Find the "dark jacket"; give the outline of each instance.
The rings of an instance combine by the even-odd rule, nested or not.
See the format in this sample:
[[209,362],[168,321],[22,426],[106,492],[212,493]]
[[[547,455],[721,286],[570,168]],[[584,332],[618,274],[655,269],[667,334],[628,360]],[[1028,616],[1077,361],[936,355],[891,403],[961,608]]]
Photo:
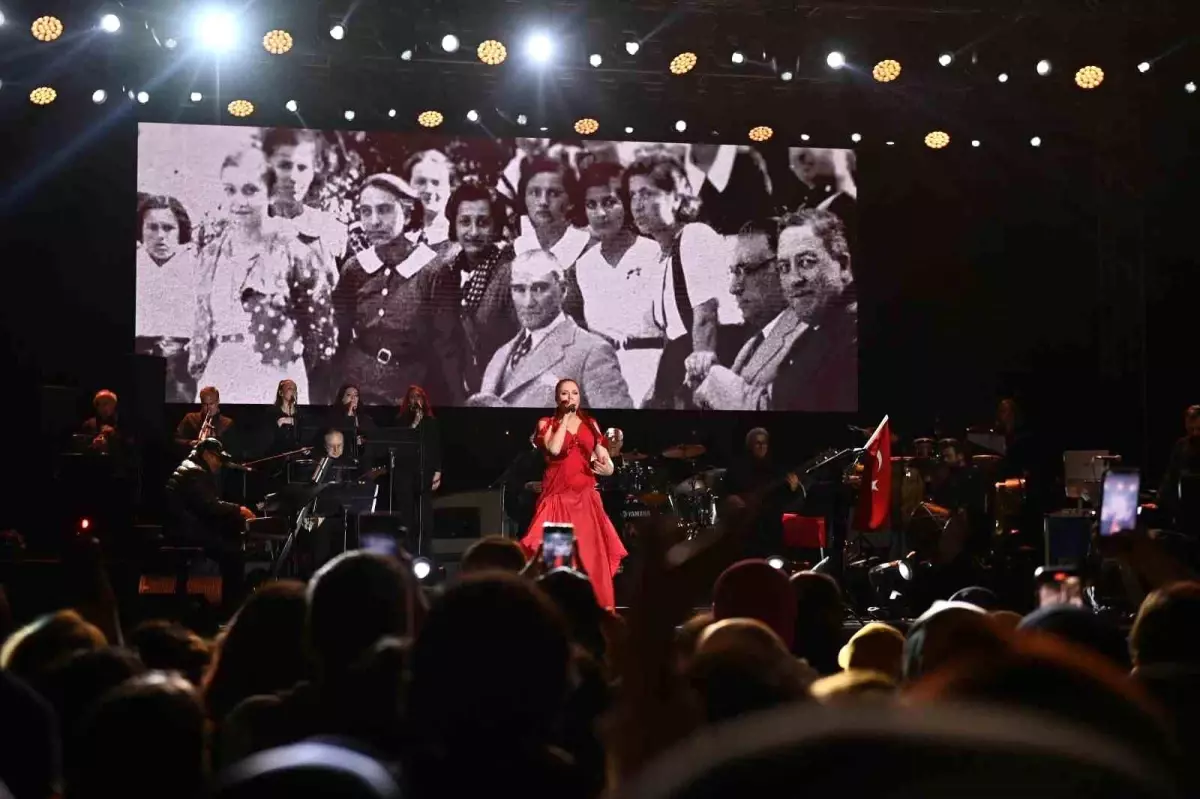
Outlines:
[[[204,422],[205,415],[204,411],[194,411],[185,415],[177,427],[175,434],[176,445],[181,449],[182,454],[186,455],[193,447],[191,442],[197,439]],[[233,419],[220,413],[214,421],[215,436],[225,445],[226,451],[235,454],[239,454],[236,444],[236,436],[233,427]]]
[[200,545],[219,547],[225,541],[233,540],[240,531],[242,520],[239,505],[220,500],[215,475],[204,465],[188,459],[179,465],[168,480],[165,489],[167,509],[168,533],[172,536]]

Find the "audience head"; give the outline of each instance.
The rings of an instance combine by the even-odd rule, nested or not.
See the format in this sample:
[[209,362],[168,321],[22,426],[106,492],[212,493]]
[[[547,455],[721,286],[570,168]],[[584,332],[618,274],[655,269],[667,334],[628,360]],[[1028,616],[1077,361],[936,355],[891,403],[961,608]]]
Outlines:
[[812,677],[799,661],[794,659],[782,639],[766,624],[753,618],[733,618],[714,622],[700,634],[696,650],[687,670],[688,681],[702,703],[707,721],[714,723],[804,698]]
[[851,669],[840,673],[823,677],[813,682],[809,689],[812,697],[823,704],[830,704],[867,699],[891,699],[897,691],[897,682],[887,675],[876,670]]
[[700,636],[708,626],[714,622],[713,614],[709,611],[702,611],[696,613],[676,629],[674,640],[674,650],[676,670],[679,674],[685,672],[695,653]]
[[[532,584],[515,575],[488,573],[469,576],[449,589],[432,605],[413,647],[409,708],[411,721],[424,732],[432,746],[452,741],[519,744],[545,743],[566,695],[570,647],[567,624],[551,600]],[[505,660],[505,675],[490,675],[480,668],[499,657]]]
[[44,694],[55,708],[64,737],[69,740],[79,720],[92,705],[110,690],[117,687],[127,680],[144,673],[146,668],[141,659],[128,650],[115,647],[107,647],[99,649],[78,652],[54,669],[47,678]]
[[794,574],[791,579],[797,609],[792,653],[803,658],[821,674],[833,674],[840,670],[837,661],[839,650],[843,642],[842,621],[845,615],[845,606],[840,588],[830,575],[807,571]]
[[1125,672],[1130,668],[1129,652],[1125,636],[1109,619],[1079,606],[1067,604],[1054,604],[1041,607],[1025,616],[1017,628],[1023,631],[1034,630],[1056,636],[1104,657]]
[[164,796],[192,797],[202,790],[206,773],[204,712],[193,687],[180,677],[159,672],[151,672],[131,679],[108,693],[93,706],[80,721],[72,741],[72,755],[67,776],[68,794],[76,799],[121,797],[125,799],[157,799]]
[[1193,439],[1200,438],[1200,405],[1192,405],[1187,408],[1185,412],[1185,431],[1188,437]]
[[1148,595],[1141,604],[1130,635],[1130,651],[1135,668],[1153,665],[1173,664],[1200,667],[1200,638],[1195,634],[1200,628],[1200,582],[1178,582],[1155,591]]
[[0,669],[6,669],[37,688],[50,670],[77,652],[94,650],[107,645],[106,637],[98,628],[86,621],[75,610],[62,610],[38,619],[13,633],[0,649]]
[[606,647],[603,626],[605,612],[598,604],[590,581],[586,575],[569,568],[556,568],[537,579],[538,586],[555,604],[566,620],[572,640],[583,648],[599,662],[604,662]]
[[970,586],[959,590],[950,596],[949,601],[956,602],[962,602],[975,605],[985,611],[991,612],[1001,608],[999,597],[990,589],[980,586]]
[[138,625],[130,636],[128,644],[139,656],[148,669],[160,671],[174,671],[198,686],[209,664],[210,652],[209,644],[193,632],[179,623],[163,620],[151,620]]
[[304,799],[335,796],[345,799],[400,799],[402,794],[393,777],[379,761],[359,752],[331,743],[319,741],[306,741],[255,754],[236,764],[220,777],[213,794],[216,799]]
[[890,625],[872,621],[856,631],[845,646],[839,651],[838,664],[844,671],[863,670],[878,672],[897,682],[901,677],[905,637],[900,631]]
[[1008,640],[990,621],[980,607],[964,603],[938,600],[912,624],[906,637],[904,657],[904,676],[908,681],[934,671],[962,658],[1004,652]]
[[364,551],[350,551],[334,558],[314,574],[308,586],[307,636],[319,677],[324,680],[336,680],[350,672],[354,665],[384,636],[408,637],[414,635],[423,606],[423,599],[409,571],[397,559]]
[[1005,610],[997,610],[987,613],[988,617],[1000,632],[1010,633],[1016,630],[1022,619],[1021,615],[1013,611]]
[[209,717],[218,724],[241,701],[251,696],[269,694],[286,689],[310,675],[309,659],[305,647],[305,621],[307,610],[304,584],[289,579],[265,584],[249,597],[231,620],[228,627],[215,644],[211,666],[204,680],[204,699]]
[[716,580],[713,595],[713,614],[716,621],[733,618],[749,618],[759,620],[776,633],[789,648],[794,640],[797,611],[795,593],[787,575],[764,560],[743,560],[727,568]]
[[0,744],[0,788],[6,787],[14,799],[46,799],[62,795],[61,784],[62,767],[60,728],[53,709],[39,693],[9,671],[0,669]]
[[494,535],[482,538],[467,549],[460,562],[460,573],[464,575],[487,571],[498,571],[519,574],[524,569],[526,561],[524,551],[518,541],[502,536]]
[[512,265],[510,288],[513,301],[519,321],[526,330],[538,330],[546,327],[561,313],[565,287],[562,266],[552,253],[540,250],[532,250],[517,255]]

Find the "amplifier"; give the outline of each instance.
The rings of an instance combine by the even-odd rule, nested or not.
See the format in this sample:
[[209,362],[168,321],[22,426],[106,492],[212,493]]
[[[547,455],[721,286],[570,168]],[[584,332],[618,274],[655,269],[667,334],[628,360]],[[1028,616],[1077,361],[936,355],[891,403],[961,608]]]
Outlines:
[[433,536],[429,552],[441,561],[449,559],[457,560],[474,542],[486,535],[504,535],[504,493],[502,489],[462,492],[439,496],[433,500]]

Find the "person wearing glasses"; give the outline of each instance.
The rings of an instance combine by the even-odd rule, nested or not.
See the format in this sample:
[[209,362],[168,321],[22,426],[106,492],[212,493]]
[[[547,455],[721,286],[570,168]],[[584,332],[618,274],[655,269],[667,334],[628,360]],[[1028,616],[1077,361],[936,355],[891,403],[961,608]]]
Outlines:
[[[768,270],[762,252],[762,238],[753,246],[754,236],[740,237],[732,287],[751,329],[772,307],[782,308],[742,347],[731,366],[712,365],[694,390],[694,400],[702,407],[727,410],[790,410],[832,412],[857,410],[857,307],[848,247],[842,221],[830,211],[821,209],[804,209],[781,218],[773,268]],[[781,298],[776,302],[768,299],[774,289],[769,272],[774,271]],[[759,256],[752,255],[757,245]]]
[[346,264],[340,280],[333,293],[334,315],[338,331],[338,370],[344,382],[358,385],[362,404],[394,405],[410,385],[425,383],[434,332],[430,302],[435,270],[427,267],[437,255],[424,241],[411,241],[404,233],[421,230],[425,216],[417,191],[396,175],[381,173],[368,177],[361,187],[356,207],[358,220],[370,246],[354,255]]

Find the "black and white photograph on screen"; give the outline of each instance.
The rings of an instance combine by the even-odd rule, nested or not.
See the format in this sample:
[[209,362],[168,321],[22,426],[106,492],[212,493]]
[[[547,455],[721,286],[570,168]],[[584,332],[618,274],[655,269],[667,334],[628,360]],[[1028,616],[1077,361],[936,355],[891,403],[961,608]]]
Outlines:
[[268,403],[282,379],[293,381],[301,404],[330,404],[340,384],[356,384],[364,404],[396,405],[411,385],[422,385],[438,406],[546,407],[561,378],[577,380],[587,407],[852,412],[858,405],[858,342],[854,252],[857,229],[856,161],[851,150],[533,138],[495,139],[422,133],[383,133],[142,123],[139,127],[135,351],[165,358],[168,402],[194,403],[199,386],[216,386],[227,403]]

